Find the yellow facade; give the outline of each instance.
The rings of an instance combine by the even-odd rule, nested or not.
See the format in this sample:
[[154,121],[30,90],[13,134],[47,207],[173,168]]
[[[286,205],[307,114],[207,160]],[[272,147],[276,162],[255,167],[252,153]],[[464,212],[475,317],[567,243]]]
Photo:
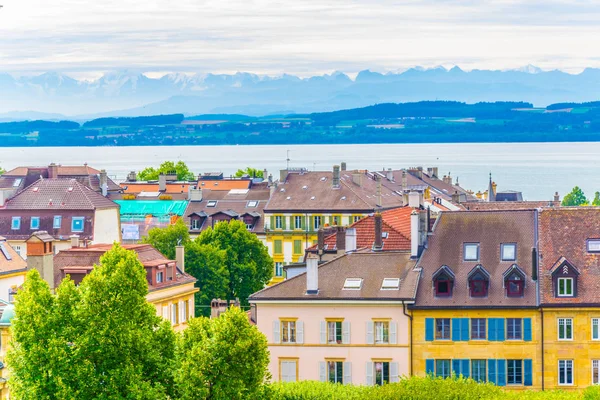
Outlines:
[[[540,320],[540,314],[538,310],[532,309],[513,310],[481,309],[471,309],[448,310],[413,310],[412,335],[413,339],[412,348],[412,375],[425,376],[427,372],[427,360],[452,360],[456,359],[481,360],[486,360],[486,381],[488,377],[487,360],[531,360],[532,366],[532,385],[528,387],[524,384],[506,385],[506,388],[515,389],[540,389],[542,384],[542,370],[540,354],[541,343]],[[469,340],[464,341],[442,340],[426,340],[426,318],[442,318],[452,320],[458,318],[468,319],[477,318],[486,318],[486,335],[485,340],[471,340],[470,322],[469,326]],[[511,318],[531,319],[531,341],[513,340],[490,341],[488,335],[488,322],[490,318],[500,319]]]
[[11,334],[9,326],[0,326],[0,361],[4,366],[0,371],[0,399],[5,400],[9,400],[9,390],[7,382],[9,372],[6,366],[6,351],[11,340]]
[[194,282],[149,292],[146,297],[147,301],[155,307],[158,315],[170,321],[175,331],[181,331],[187,327],[187,321],[194,316],[195,309],[194,294],[200,290],[194,287]]

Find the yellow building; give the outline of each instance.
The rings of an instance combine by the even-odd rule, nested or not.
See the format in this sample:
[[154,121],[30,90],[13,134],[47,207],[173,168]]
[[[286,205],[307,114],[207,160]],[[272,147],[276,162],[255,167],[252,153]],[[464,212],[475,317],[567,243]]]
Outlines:
[[10,398],[9,393],[9,389],[7,381],[8,380],[9,372],[6,366],[5,358],[8,347],[11,340],[11,333],[10,329],[11,321],[14,316],[14,305],[0,300],[0,399],[7,400]]
[[437,220],[426,250],[417,266],[421,275],[416,303],[411,307],[412,321],[412,374],[422,376],[429,374],[446,377],[454,373],[513,389],[541,388],[542,380],[540,315],[537,300],[537,266],[531,249],[535,247],[535,227],[536,211],[468,212],[444,212]]

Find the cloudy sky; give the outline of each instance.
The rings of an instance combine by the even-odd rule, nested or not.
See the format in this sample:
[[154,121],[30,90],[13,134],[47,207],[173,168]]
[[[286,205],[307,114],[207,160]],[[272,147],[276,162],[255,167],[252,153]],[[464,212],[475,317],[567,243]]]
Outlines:
[[159,75],[165,72],[227,72],[246,71],[264,74],[294,73],[302,76],[339,70],[351,73],[364,69],[392,71],[411,66],[459,65],[464,68],[508,69],[533,64],[545,69],[560,69],[576,73],[587,67],[600,67],[600,1],[592,0],[239,0],[0,0],[4,6],[0,11],[0,71],[19,75],[50,71],[66,72],[80,78],[93,78],[108,70],[127,69]]

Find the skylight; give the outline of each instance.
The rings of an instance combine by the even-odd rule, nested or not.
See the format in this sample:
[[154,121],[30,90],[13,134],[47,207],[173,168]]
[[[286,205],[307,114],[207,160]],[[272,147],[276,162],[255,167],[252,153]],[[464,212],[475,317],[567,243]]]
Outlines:
[[322,177],[321,176],[320,181],[324,181],[323,182],[327,180],[327,177]]
[[360,290],[362,286],[362,278],[346,278],[343,289],[346,290]]
[[285,192],[285,188],[281,188],[280,191],[281,192]]
[[8,261],[12,260],[12,258],[8,251],[5,247],[3,243],[0,243],[0,252],[2,252],[4,256]]
[[217,201],[211,200],[213,201],[208,201],[207,203],[207,207],[216,207],[217,203]]
[[13,187],[19,187],[22,182],[22,178],[17,178],[19,179],[15,179],[15,181],[13,183]]
[[306,186],[305,184],[302,188],[303,190],[307,190],[308,188],[307,184]]
[[258,201],[250,201],[247,203],[247,207],[249,208],[253,208],[257,207],[258,203]]
[[389,235],[389,233],[387,232],[382,232],[382,237],[383,239],[387,239]]
[[587,251],[590,252],[600,252],[600,239],[588,239],[587,244]]
[[395,290],[399,289],[400,279],[398,278],[384,278],[382,283],[381,290]]
[[311,200],[315,200],[316,198],[317,197],[313,196],[312,195]]

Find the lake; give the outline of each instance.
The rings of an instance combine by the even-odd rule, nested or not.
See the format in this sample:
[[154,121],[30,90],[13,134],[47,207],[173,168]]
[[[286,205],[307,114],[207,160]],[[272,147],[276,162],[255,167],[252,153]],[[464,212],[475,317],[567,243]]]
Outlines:
[[415,166],[431,167],[438,166],[440,175],[450,173],[463,187],[476,191],[486,191],[490,172],[498,185],[498,190],[519,190],[527,200],[550,200],[556,190],[562,197],[576,185],[581,187],[590,199],[595,191],[600,191],[600,142],[581,143],[412,144],[336,145],[299,145],[211,146],[99,147],[7,148],[0,147],[0,166],[7,170],[20,165],[47,165],[52,162],[68,165],[87,163],[98,169],[106,169],[113,179],[124,180],[128,172],[134,170],[138,171],[148,166],[158,166],[163,160],[184,160],[195,173],[221,171],[227,175],[247,166],[268,170],[275,177],[279,176],[278,170],[286,168],[286,159],[289,151],[289,167],[304,167],[310,170],[330,170],[334,164],[346,161],[349,169],[375,169],[390,168],[397,169]]

